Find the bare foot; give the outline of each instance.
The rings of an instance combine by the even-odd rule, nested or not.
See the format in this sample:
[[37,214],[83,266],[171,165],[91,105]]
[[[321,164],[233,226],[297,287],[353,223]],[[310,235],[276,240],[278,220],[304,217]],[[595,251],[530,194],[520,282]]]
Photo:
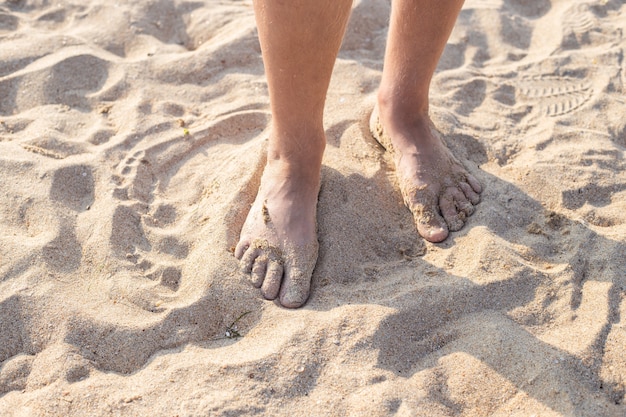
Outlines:
[[466,220],[474,211],[474,206],[480,201],[481,185],[461,164],[452,154],[443,141],[427,115],[419,117],[411,125],[404,125],[390,118],[381,121],[377,107],[372,114],[370,121],[370,128],[375,139],[393,155],[400,187],[404,201],[413,214],[419,235],[431,242],[440,242],[446,239],[450,231],[460,230],[464,225]]
[[245,222],[235,251],[235,255],[244,271],[250,274],[253,284],[261,289],[263,296],[268,299],[279,298],[282,305],[289,308],[295,308],[304,304],[309,297],[311,276],[317,260],[318,250],[316,215],[316,209],[320,180],[319,168],[306,170],[299,164],[289,164],[279,161],[273,161],[266,165],[256,199]]

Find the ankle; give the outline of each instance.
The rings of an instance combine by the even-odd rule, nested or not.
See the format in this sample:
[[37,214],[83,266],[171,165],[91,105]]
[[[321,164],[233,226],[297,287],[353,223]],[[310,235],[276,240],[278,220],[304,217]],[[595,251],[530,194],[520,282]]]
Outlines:
[[273,172],[285,177],[296,178],[310,178],[312,179],[319,178],[321,171],[321,158],[295,159],[297,158],[278,158],[268,155],[266,166],[269,169]]
[[302,166],[316,165],[321,166],[321,162],[326,144],[326,137],[323,128],[316,129],[306,128],[287,130],[281,130],[274,128],[270,136],[267,155],[268,155],[268,163],[280,163],[285,165]]
[[315,185],[319,184],[321,173],[321,164],[324,148],[322,145],[321,149],[308,149],[308,152],[289,152],[284,149],[269,149],[267,159],[267,168],[276,175],[288,179]]
[[392,126],[404,126],[409,127],[422,124],[429,119],[428,114],[429,106],[428,97],[410,96],[403,92],[394,91],[394,89],[381,87],[378,92],[377,101],[379,113],[383,126],[387,129]]

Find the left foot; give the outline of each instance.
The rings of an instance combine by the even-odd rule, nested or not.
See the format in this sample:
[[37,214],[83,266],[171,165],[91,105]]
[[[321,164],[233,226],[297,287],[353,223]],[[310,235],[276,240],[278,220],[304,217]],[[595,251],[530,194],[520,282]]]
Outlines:
[[375,139],[393,155],[400,188],[404,201],[413,214],[418,232],[422,237],[431,242],[440,242],[446,239],[450,231],[461,230],[467,219],[474,211],[474,206],[480,201],[481,185],[462,165],[452,154],[439,135],[427,114],[420,115],[410,124],[400,122],[380,111],[380,115],[377,107],[372,114],[370,121],[370,128]]

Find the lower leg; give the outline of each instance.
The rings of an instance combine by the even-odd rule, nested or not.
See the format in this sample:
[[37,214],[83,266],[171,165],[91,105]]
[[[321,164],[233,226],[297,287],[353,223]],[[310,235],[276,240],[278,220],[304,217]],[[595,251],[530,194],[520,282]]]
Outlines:
[[273,0],[258,0],[254,2],[259,35],[268,82],[272,115],[272,133],[268,156],[272,159],[281,159],[293,156],[310,156],[312,152],[321,159],[324,142],[304,140],[303,136],[323,136],[323,125],[322,118],[325,99],[335,59],[339,49],[349,14],[351,1],[334,1],[292,0],[288,2]]
[[443,241],[451,230],[458,230],[464,225],[466,217],[473,213],[473,205],[479,202],[480,184],[463,167],[449,151],[434,129],[428,115],[428,98],[430,82],[464,0],[439,1],[435,0],[394,0],[382,79],[378,97],[378,120],[373,120],[374,134],[393,151],[401,189],[405,202],[414,215],[418,231],[426,239],[435,242]]
[[338,52],[351,8],[351,0],[293,0],[286,2],[275,0],[256,0],[254,4],[261,46],[268,83],[272,116],[272,127],[269,140],[267,162],[256,199],[244,224],[235,254],[266,298],[273,299],[280,296],[280,302],[286,307],[298,307],[305,302],[309,294],[311,274],[317,258],[316,209],[321,164],[325,143],[322,118],[325,99],[335,59]]
[[409,120],[421,114],[427,114],[429,88],[432,77],[463,3],[463,0],[448,0],[444,1],[434,0],[394,0],[393,4],[382,80],[379,92],[379,100],[385,103],[390,112],[393,111],[393,117],[399,120]]

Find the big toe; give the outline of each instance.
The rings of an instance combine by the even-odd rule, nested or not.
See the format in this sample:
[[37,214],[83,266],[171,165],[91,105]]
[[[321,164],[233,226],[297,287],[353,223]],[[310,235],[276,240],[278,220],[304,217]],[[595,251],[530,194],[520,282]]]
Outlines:
[[426,240],[435,243],[445,240],[449,234],[449,229],[444,219],[439,214],[435,205],[433,204],[418,204],[411,207],[418,233]]
[[292,253],[287,259],[284,269],[284,276],[280,292],[280,302],[284,307],[291,308],[296,308],[302,306],[306,302],[309,297],[313,271],[317,260],[318,248],[317,242],[300,248]]
[[303,272],[297,271],[288,271],[290,272],[285,274],[285,278],[280,293],[280,302],[284,307],[291,308],[297,308],[303,305],[308,299],[310,292],[310,275],[307,280]]
[[446,222],[439,213],[438,204],[437,199],[429,194],[422,195],[416,194],[409,199],[405,200],[411,212],[415,221],[415,225],[420,236],[430,242],[437,243],[446,239],[450,233]]
[[416,220],[418,233],[425,239],[430,242],[434,243],[438,243],[443,241],[447,238],[449,234],[449,230],[445,223],[439,224],[425,224],[418,220]]

